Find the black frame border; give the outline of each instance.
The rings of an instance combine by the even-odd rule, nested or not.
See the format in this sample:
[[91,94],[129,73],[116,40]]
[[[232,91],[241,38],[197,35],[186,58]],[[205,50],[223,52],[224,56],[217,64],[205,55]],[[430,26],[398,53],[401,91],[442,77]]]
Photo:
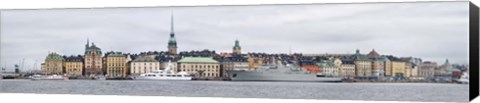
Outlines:
[[469,61],[469,78],[471,82],[469,84],[469,97],[470,101],[471,101],[476,98],[479,94],[480,93],[479,88],[479,61],[480,56],[479,55],[479,34],[479,19],[480,21],[479,14],[479,10],[478,6],[477,6],[470,1],[469,6],[469,36],[470,34],[469,41],[470,41],[469,48],[470,48],[469,53],[470,58]]

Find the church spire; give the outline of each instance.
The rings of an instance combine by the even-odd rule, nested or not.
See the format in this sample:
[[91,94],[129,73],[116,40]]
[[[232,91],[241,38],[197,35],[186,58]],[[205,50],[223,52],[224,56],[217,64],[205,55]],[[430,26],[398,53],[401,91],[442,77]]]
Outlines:
[[171,24],[170,33],[170,37],[174,37],[174,23],[173,10],[171,13]]
[[176,40],[174,36],[175,35],[174,30],[174,25],[173,10],[171,13],[171,23],[170,34],[170,38],[168,44],[168,51],[173,54],[176,54],[177,49],[177,45]]
[[241,54],[241,48],[239,44],[238,37],[235,41],[235,44],[233,48],[233,53],[237,54]]
[[87,37],[86,49],[87,48],[89,47],[89,38]]

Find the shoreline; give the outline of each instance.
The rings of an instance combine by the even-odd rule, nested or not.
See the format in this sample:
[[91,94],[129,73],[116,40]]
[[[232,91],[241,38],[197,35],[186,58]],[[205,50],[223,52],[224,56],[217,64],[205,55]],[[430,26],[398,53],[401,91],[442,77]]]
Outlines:
[[[424,81],[378,81],[360,80],[343,80],[345,81],[333,82],[318,82],[321,83],[419,83],[438,84],[460,84],[462,83],[450,82],[442,82]],[[139,80],[127,79],[108,79],[104,80],[86,79],[71,79],[67,80],[36,80],[39,81],[64,81],[75,80],[94,81],[137,81]],[[189,81],[222,81],[241,82],[245,82],[243,81],[235,81],[229,80],[211,79],[193,79]],[[302,81],[254,81],[257,82],[304,82]],[[20,79],[0,79],[0,81],[7,80],[5,81],[12,80],[30,80],[32,79],[22,78]],[[166,80],[150,80],[153,81],[168,81]],[[313,82],[311,83],[315,83],[317,82]],[[246,82],[248,82],[247,80]]]

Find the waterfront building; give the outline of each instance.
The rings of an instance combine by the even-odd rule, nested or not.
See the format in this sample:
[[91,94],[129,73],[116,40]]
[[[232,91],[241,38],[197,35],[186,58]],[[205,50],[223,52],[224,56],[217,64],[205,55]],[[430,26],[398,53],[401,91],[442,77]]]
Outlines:
[[89,42],[87,39],[87,43],[85,47],[84,64],[85,72],[84,70],[84,75],[89,76],[102,75],[104,74],[103,65],[103,61],[101,56],[102,54],[101,49],[98,47],[92,42],[92,44],[93,45],[89,46]]
[[370,60],[368,60],[368,58],[364,55],[360,54],[360,52],[357,48],[355,55],[354,56],[355,70],[356,76],[361,77],[368,77],[372,75],[372,64]]
[[182,72],[186,72],[190,74],[198,74],[198,76],[203,77],[221,77],[220,72],[220,63],[212,58],[213,57],[185,57],[181,59],[178,62],[179,71]]
[[53,52],[48,54],[45,60],[45,65],[43,70],[41,71],[45,74],[62,74],[64,73],[63,66],[64,58],[60,55],[56,53]]
[[223,77],[228,77],[228,75],[227,71],[234,70],[248,70],[248,62],[247,58],[240,54],[233,54],[233,55],[226,57],[225,56],[222,60],[221,58],[221,69],[220,75]]
[[171,16],[171,24],[170,33],[170,37],[168,42],[168,46],[167,48],[169,53],[173,54],[174,55],[178,54],[177,53],[177,43],[175,37],[174,29],[174,25],[173,14]]
[[404,58],[399,58],[402,60],[406,62],[407,63],[406,66],[407,67],[406,70],[406,77],[418,77],[419,69],[422,67],[420,66],[422,63],[422,59],[413,57],[402,57]]
[[160,62],[151,57],[147,56],[141,56],[131,61],[130,66],[130,74],[134,76],[139,76],[141,74],[149,73],[151,72],[160,70]]
[[234,68],[234,64],[232,60],[227,58],[225,58],[219,61],[221,63],[220,66],[221,67],[220,70],[221,72],[220,73],[221,77],[225,77],[224,78],[228,77],[228,75],[227,71],[233,70]]
[[405,63],[405,73],[404,71],[405,75],[403,76],[407,78],[412,77],[411,73],[412,75],[412,68],[413,70],[412,66],[413,68],[413,63],[412,63],[408,61],[404,61]]
[[382,56],[373,49],[372,50],[368,55],[367,53],[366,57],[371,61],[372,67],[371,65],[372,69],[372,76],[381,77],[385,76],[385,71],[386,65],[385,65],[389,60],[389,59],[383,56]]
[[83,66],[84,68],[83,64],[84,58],[80,55],[76,56],[73,56],[65,57],[64,56],[65,60],[64,66],[67,76],[78,77],[78,76],[82,76],[83,70]]
[[435,74],[435,68],[437,68],[437,63],[428,61],[426,61],[422,63],[419,70],[418,76],[423,77],[433,77]]
[[340,75],[344,77],[354,77],[355,75],[355,64],[353,60],[351,59],[341,59],[340,70]]
[[236,41],[235,39],[235,44],[233,48],[233,53],[236,54],[241,54],[241,47],[240,47],[238,39]]
[[[165,70],[167,67],[169,63],[170,61],[171,63],[170,71],[171,70],[175,72],[175,73],[179,72],[177,64],[178,59],[180,59],[180,57],[172,57],[164,55],[159,55],[155,57],[155,61],[156,60],[160,62],[160,70]],[[176,56],[183,56],[186,54],[181,55],[183,54],[181,53],[178,55]]]
[[449,62],[447,58],[444,63],[445,64],[440,65],[437,69],[436,67],[435,74],[435,75],[439,75],[448,74],[448,69],[452,68],[452,66]]
[[405,64],[405,62],[401,61],[393,61],[391,62],[392,66],[392,77],[401,77],[403,78],[405,74],[405,67],[406,69]]
[[[44,70],[46,70],[46,64],[45,63],[41,63],[41,72],[43,73]],[[4,67],[2,71],[6,71],[4,69]]]
[[310,60],[302,60],[304,61],[300,61],[299,66],[305,70],[312,74],[316,74],[321,72],[319,70],[320,68],[317,64],[316,65],[314,61]]
[[257,68],[265,63],[264,59],[265,61],[265,58],[264,57],[260,55],[261,56],[253,56],[252,54],[248,54],[248,61],[247,59],[248,63],[248,66],[249,70],[253,70]]
[[107,77],[127,77],[126,56],[120,52],[112,52],[114,51],[106,53],[106,65],[107,71],[106,69]]
[[387,77],[391,77],[393,75],[392,72],[392,62],[390,60],[386,60],[388,61],[385,61],[385,76]]
[[319,68],[320,72],[327,75],[331,75],[338,76],[339,71],[339,67],[336,66],[332,61],[328,60],[324,60],[316,64],[320,67]]
[[[125,62],[127,70],[127,75],[131,75],[131,70],[130,72],[131,68],[131,63],[133,60],[131,57],[130,53],[126,54],[126,62],[125,60],[126,64]],[[152,58],[154,58],[153,56]]]

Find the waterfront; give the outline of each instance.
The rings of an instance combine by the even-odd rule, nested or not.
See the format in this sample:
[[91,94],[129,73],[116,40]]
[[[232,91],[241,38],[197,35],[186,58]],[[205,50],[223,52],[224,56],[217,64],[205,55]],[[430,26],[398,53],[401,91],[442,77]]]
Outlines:
[[247,98],[277,98],[300,99],[342,100],[368,100],[391,101],[417,101],[440,102],[468,102],[468,98],[469,86],[461,84],[448,84],[426,83],[330,83],[308,82],[244,82],[222,81],[133,81],[129,80],[123,81],[103,81],[81,80],[57,81],[42,81],[20,80],[0,80],[0,93],[36,93],[59,94],[85,94],[108,95],[133,95],[156,96],[170,96],[193,97],[224,97]]

